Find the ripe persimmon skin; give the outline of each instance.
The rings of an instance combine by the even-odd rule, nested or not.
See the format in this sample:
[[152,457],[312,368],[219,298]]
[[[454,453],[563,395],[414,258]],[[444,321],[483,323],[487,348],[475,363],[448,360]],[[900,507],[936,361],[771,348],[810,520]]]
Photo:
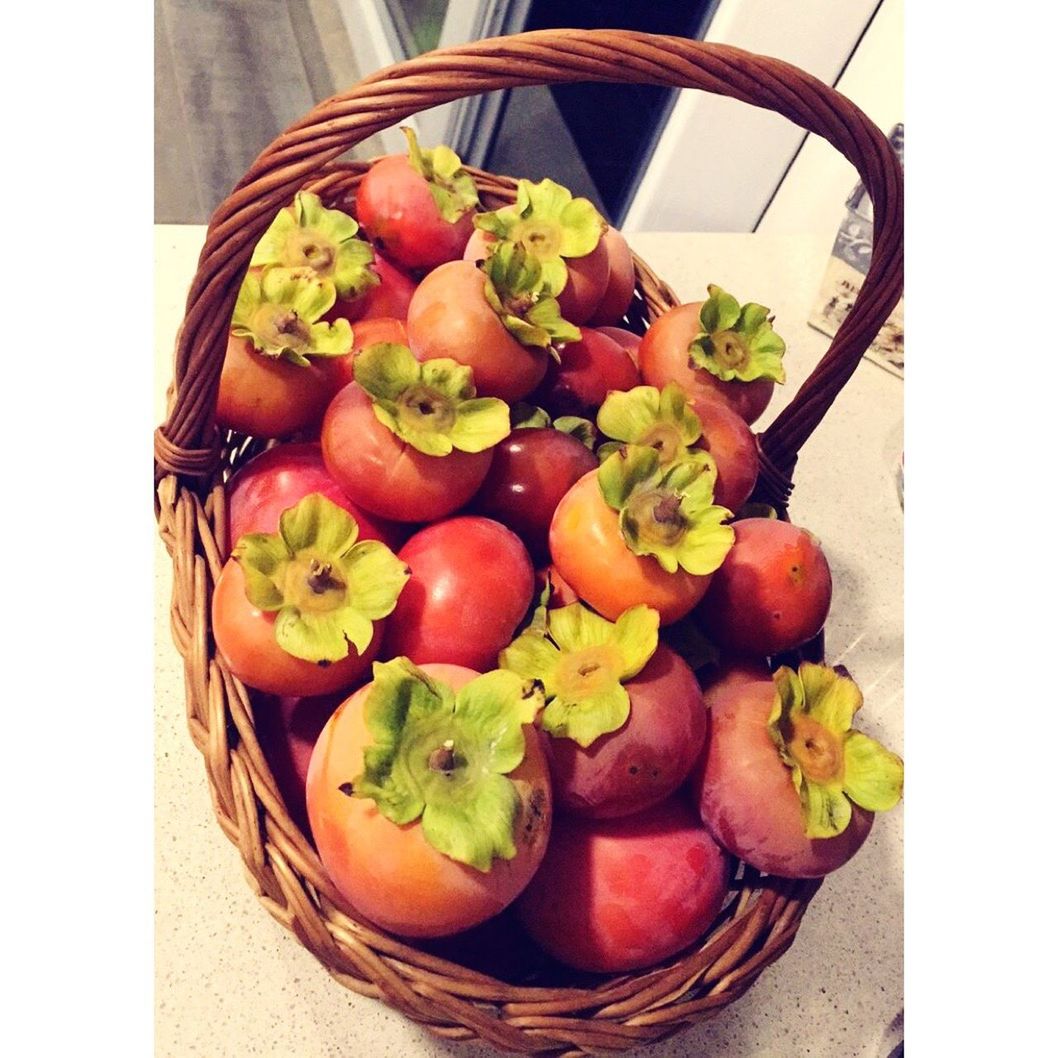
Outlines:
[[771,379],[757,379],[747,383],[736,380],[724,382],[705,369],[696,367],[690,362],[688,348],[701,329],[699,317],[704,301],[679,305],[660,316],[650,325],[639,346],[638,359],[640,373],[646,383],[661,390],[670,381],[676,381],[692,399],[720,399],[751,425],[761,416],[771,399],[775,384]]
[[673,796],[655,807],[614,820],[583,820],[567,817],[557,820],[542,867],[516,906],[518,917],[532,938],[557,959],[573,967],[592,972],[617,973],[655,965],[699,939],[719,914],[728,890],[733,864],[681,796]]
[[692,670],[676,652],[661,644],[641,672],[625,683],[631,706],[628,720],[617,730],[603,735],[585,749],[569,738],[549,738],[547,743],[556,806],[577,816],[600,819],[629,815],[660,803],[673,793],[687,777],[701,753],[706,738],[707,716],[699,684]]
[[714,579],[698,611],[707,635],[717,645],[737,655],[772,656],[793,649],[816,635],[823,626],[831,604],[832,580],[826,557],[815,538],[805,530],[786,522],[767,518],[745,518],[732,522],[736,541]]
[[231,549],[245,533],[275,533],[279,531],[281,514],[309,494],[319,493],[347,511],[357,521],[360,540],[380,540],[395,551],[402,547],[406,534],[404,528],[367,513],[355,505],[326,470],[320,445],[314,442],[280,444],[256,456],[240,468],[227,483],[228,544]]
[[234,676],[248,686],[276,695],[299,696],[316,696],[352,688],[369,669],[381,645],[384,621],[375,622],[372,639],[363,655],[358,655],[351,643],[346,658],[322,666],[286,653],[274,639],[275,614],[260,611],[246,598],[244,573],[236,560],[230,558],[223,568],[213,592],[211,625],[218,650]]
[[611,225],[604,233],[602,239],[606,246],[609,268],[606,290],[588,322],[593,326],[618,324],[625,315],[631,303],[635,286],[635,268],[632,253],[623,235]]
[[799,796],[793,784],[791,769],[783,764],[766,728],[775,698],[775,685],[764,663],[741,662],[726,669],[704,688],[704,700],[709,712],[709,727],[705,750],[691,780],[692,793],[704,823],[722,847],[765,873],[792,878],[820,877],[842,866],[860,849],[872,826],[873,814],[853,805],[852,819],[843,834],[827,839],[809,839],[804,832]]
[[409,344],[418,360],[448,358],[471,367],[478,397],[498,397],[510,404],[528,395],[543,380],[549,357],[545,350],[523,346],[507,329],[484,297],[485,275],[470,262],[461,260],[448,263],[430,272],[418,286],[408,307],[407,326]]
[[343,317],[353,323],[380,318],[393,318],[403,321],[407,315],[407,309],[417,284],[414,279],[376,253],[372,268],[381,281],[354,298],[338,298],[333,306],[323,318],[326,322]]
[[698,443],[712,454],[717,467],[717,476],[714,488],[714,503],[737,513],[753,492],[758,477],[759,459],[755,438],[746,421],[722,401],[699,398],[690,400],[690,404],[702,424],[702,440]]
[[694,575],[680,568],[668,574],[652,556],[637,556],[628,549],[619,528],[618,513],[607,506],[598,485],[598,471],[592,471],[580,479],[560,501],[552,521],[549,537],[553,565],[578,596],[609,620],[614,621],[628,608],[643,603],[659,611],[661,626],[670,624],[689,613],[707,592],[712,575]]
[[352,357],[317,358],[307,366],[300,366],[284,360],[267,357],[254,350],[252,339],[230,336],[219,382],[216,416],[218,425],[258,437],[282,438],[318,426],[331,399],[338,392],[349,372],[348,362]]
[[414,169],[406,155],[390,155],[374,163],[363,178],[356,192],[356,218],[372,241],[396,264],[411,270],[426,269],[460,258],[473,230],[473,209],[463,213],[455,222],[448,222],[440,214],[426,179]]
[[407,310],[407,340],[418,360],[451,359],[472,368],[478,397],[496,397],[510,404],[530,394],[542,380],[547,369],[548,355],[544,349],[526,347],[507,329],[485,298],[485,276],[470,261],[458,260],[441,266],[426,276],[419,285]]
[[[547,845],[551,826],[551,785],[540,737],[532,725],[524,725],[526,751],[523,761],[509,776],[518,788],[523,805],[517,821],[517,854],[513,860],[495,859],[489,872],[482,872],[445,856],[426,842],[419,822],[398,826],[383,816],[373,800],[346,795],[338,788],[362,773],[364,748],[373,741],[362,716],[370,684],[354,693],[335,713],[322,732],[310,760],[307,784],[307,805],[313,836],[327,875],[356,912],[390,932],[409,937],[441,937],[460,932],[498,914],[520,894],[538,868]],[[461,666],[427,663],[422,670],[457,690],[479,674]]]
[[398,437],[375,417],[370,398],[354,381],[342,389],[328,407],[321,432],[323,458],[328,471],[354,503],[383,518],[399,522],[431,521],[450,514],[469,501],[486,477],[493,458],[493,449],[471,454],[455,450],[445,456],[431,456],[420,452]]

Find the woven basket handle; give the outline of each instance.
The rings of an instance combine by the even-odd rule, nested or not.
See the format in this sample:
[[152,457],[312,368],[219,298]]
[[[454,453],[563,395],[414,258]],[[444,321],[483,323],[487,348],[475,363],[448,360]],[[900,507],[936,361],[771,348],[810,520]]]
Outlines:
[[324,101],[267,147],[211,219],[176,348],[173,402],[168,420],[155,434],[156,474],[175,473],[195,478],[211,475],[218,465],[220,441],[214,422],[217,389],[235,300],[253,248],[276,214],[314,173],[364,139],[420,111],[447,102],[493,90],[554,83],[593,82],[639,83],[705,90],[777,112],[831,142],[857,169],[874,207],[873,260],[858,297],[822,360],[760,440],[762,453],[780,475],[790,476],[800,447],[816,427],[899,299],[903,283],[902,169],[884,134],[856,107],[836,91],[792,65],[727,46],[635,32],[547,30],[489,39],[426,54],[375,73],[343,94]]

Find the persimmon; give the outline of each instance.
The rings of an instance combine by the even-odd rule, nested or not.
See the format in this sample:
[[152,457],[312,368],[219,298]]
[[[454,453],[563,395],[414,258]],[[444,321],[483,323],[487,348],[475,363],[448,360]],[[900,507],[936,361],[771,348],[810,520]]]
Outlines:
[[846,672],[806,663],[797,672],[782,668],[773,677],[764,665],[745,662],[724,669],[703,689],[710,720],[705,750],[691,784],[702,819],[721,846],[761,871],[785,877],[820,877],[840,867],[860,849],[872,826],[874,812],[894,807],[902,793],[903,765],[899,758],[850,726],[863,697]]
[[734,537],[731,529],[720,522],[731,513],[712,505],[712,484],[704,475],[703,465],[685,462],[667,470],[659,470],[656,450],[628,445],[604,461],[600,469],[583,476],[559,503],[552,521],[549,537],[553,565],[575,593],[610,621],[640,602],[658,611],[664,626],[688,614],[707,592],[713,571],[722,563]]
[[[407,937],[437,937],[458,933],[498,914],[516,898],[537,870],[547,845],[551,822],[551,787],[546,761],[532,718],[541,701],[537,692],[512,673],[495,671],[484,676],[458,665],[430,664],[417,668],[404,659],[374,666],[374,681],[359,690],[336,711],[319,738],[310,761],[306,800],[313,836],[327,875],[355,911],[385,929]],[[416,706],[402,712],[391,708],[402,694]]]
[[741,304],[720,288],[710,285],[708,301],[679,305],[658,317],[646,331],[639,348],[638,359],[641,375],[647,383],[660,389],[670,382],[677,382],[691,399],[718,399],[727,404],[749,424],[756,421],[768,405],[776,383],[786,380],[781,360],[786,344],[772,329],[768,308],[754,303]]

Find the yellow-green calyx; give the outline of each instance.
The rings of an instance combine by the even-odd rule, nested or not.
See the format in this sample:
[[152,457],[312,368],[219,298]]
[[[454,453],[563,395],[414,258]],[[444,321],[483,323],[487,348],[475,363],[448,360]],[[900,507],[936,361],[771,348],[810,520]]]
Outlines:
[[374,623],[390,614],[411,571],[381,541],[357,541],[359,529],[354,518],[320,493],[312,493],[281,515],[278,534],[249,533],[238,540],[232,554],[243,570],[248,600],[261,611],[276,613],[274,628],[277,644],[290,655],[319,664],[333,663],[347,656],[350,644],[362,656],[374,634]]
[[474,221],[476,227],[502,240],[516,243],[540,263],[544,282],[555,296],[565,287],[568,275],[565,259],[583,257],[595,250],[606,228],[606,223],[592,203],[586,198],[574,198],[569,190],[549,179],[536,183],[524,179],[519,181],[516,202],[491,213],[479,214]]
[[464,214],[478,205],[478,193],[472,177],[464,168],[458,155],[447,146],[441,145],[431,149],[423,150],[419,147],[416,135],[411,128],[402,126],[401,130],[406,136],[409,146],[409,164],[427,181],[432,196],[439,212],[445,221],[453,224]]
[[543,702],[542,687],[511,672],[496,670],[475,678],[456,693],[446,683],[431,678],[404,657],[373,665],[373,682],[364,707],[364,719],[374,743],[364,751],[364,773],[352,780],[352,795],[374,800],[382,814],[400,826],[420,820],[425,841],[448,857],[488,873],[496,857],[510,861],[516,854],[515,832],[520,801],[514,782],[506,776],[522,762],[525,752],[523,725],[532,723]]
[[601,463],[597,476],[605,503],[619,513],[619,525],[626,545],[635,555],[652,556],[666,572],[673,573],[679,568],[696,575],[707,575],[719,568],[734,542],[734,531],[725,521],[733,517],[729,510],[712,504],[716,464],[696,459],[680,461],[663,467],[657,449],[638,445],[623,445]]
[[[627,391],[611,391],[601,407],[597,417],[599,431],[617,441],[652,448],[658,452],[659,466],[664,467],[689,459],[708,463],[708,471],[715,483],[716,463],[708,452],[700,448],[691,448],[702,436],[701,423],[692,408],[688,406],[686,394],[677,383],[671,382],[661,391],[651,386],[640,386]],[[604,445],[599,454],[605,458],[618,448],[618,444]]]
[[332,323],[318,321],[333,306],[336,296],[334,284],[328,279],[323,279],[310,269],[268,268],[262,273],[250,272],[242,283],[233,315],[231,333],[237,337],[249,338],[257,352],[271,359],[282,359],[299,366],[308,366],[312,357],[325,358],[345,355],[352,351],[353,337],[351,326],[347,320],[339,319]]
[[472,369],[450,359],[431,359],[420,363],[405,345],[380,343],[366,348],[356,355],[353,366],[355,380],[371,399],[376,418],[396,435],[422,453],[433,456],[446,456],[455,449],[468,453],[480,452],[495,445],[510,433],[510,417],[508,405],[498,398],[476,398]]
[[853,718],[864,702],[855,681],[833,668],[805,662],[796,671],[784,666],[775,673],[776,699],[768,721],[768,731],[784,763],[791,769],[792,780],[800,798],[806,837],[829,838],[844,832],[851,819],[853,802],[871,813],[895,807],[903,793],[903,760],[861,732],[851,729]]
[[570,738],[586,749],[600,736],[618,729],[627,721],[631,702],[623,684],[639,673],[653,655],[658,645],[659,612],[641,604],[626,611],[613,624],[579,604],[575,604],[547,612],[500,654],[500,665],[527,679],[541,680],[548,703],[542,715],[542,728],[553,736]]
[[593,451],[598,437],[596,427],[590,420],[575,416],[561,416],[553,420],[545,409],[522,402],[511,407],[511,429],[538,428],[552,428],[569,435],[580,441],[589,451]]
[[275,266],[287,268],[309,268],[321,278],[332,280],[338,297],[354,297],[380,282],[371,267],[374,260],[373,250],[368,243],[357,237],[358,223],[342,211],[325,208],[317,195],[309,192],[298,192],[292,207],[282,209],[255,248],[250,264],[251,268]]
[[688,350],[691,364],[709,371],[723,381],[767,379],[781,383],[786,380],[782,359],[786,348],[784,340],[774,332],[768,308],[755,303],[740,305],[736,299],[716,285],[708,285],[709,299],[704,303],[700,315],[701,332],[693,340]]
[[486,299],[511,334],[522,344],[529,347],[552,348],[565,342],[578,341],[582,338],[580,329],[562,318],[560,308],[550,286],[546,283],[540,262],[528,254],[519,244],[502,241],[480,266],[486,278],[484,292]]

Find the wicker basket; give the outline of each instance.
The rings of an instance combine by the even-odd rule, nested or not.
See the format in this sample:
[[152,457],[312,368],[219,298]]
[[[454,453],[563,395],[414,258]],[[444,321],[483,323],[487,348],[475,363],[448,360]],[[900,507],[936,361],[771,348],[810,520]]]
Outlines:
[[[627,82],[698,88],[776,111],[829,141],[856,166],[875,208],[874,258],[858,299],[821,362],[759,440],[761,471],[756,498],[785,509],[797,452],[827,411],[902,293],[902,178],[900,166],[884,136],[848,99],[793,66],[724,46],[622,31],[573,32],[556,30],[485,40],[419,57],[378,73],[314,109],[267,148],[212,217],[177,343],[169,419],[155,434],[156,506],[161,533],[174,562],[172,629],[184,662],[190,734],[204,757],[217,819],[227,836],[237,845],[258,897],[271,914],[294,933],[340,983],[359,993],[379,998],[446,1039],[479,1039],[511,1052],[575,1055],[630,1048],[660,1039],[713,1015],[742,994],[790,945],[819,882],[762,878],[751,869],[740,869],[721,917],[693,949],[649,971],[609,978],[580,977],[547,964],[497,970],[479,956],[507,925],[502,919],[485,930],[477,951],[440,944],[411,946],[358,920],[329,883],[310,841],[291,818],[255,737],[252,699],[216,653],[209,628],[210,592],[226,556],[224,479],[267,442],[219,432],[212,419],[233,305],[253,248],[276,212],[302,188],[311,188],[333,206],[352,196],[366,166],[333,160],[369,135],[423,109],[490,90],[576,81]],[[677,302],[671,290],[636,258],[637,294],[629,319],[638,329]],[[514,200],[515,181],[474,171],[487,209]]]

